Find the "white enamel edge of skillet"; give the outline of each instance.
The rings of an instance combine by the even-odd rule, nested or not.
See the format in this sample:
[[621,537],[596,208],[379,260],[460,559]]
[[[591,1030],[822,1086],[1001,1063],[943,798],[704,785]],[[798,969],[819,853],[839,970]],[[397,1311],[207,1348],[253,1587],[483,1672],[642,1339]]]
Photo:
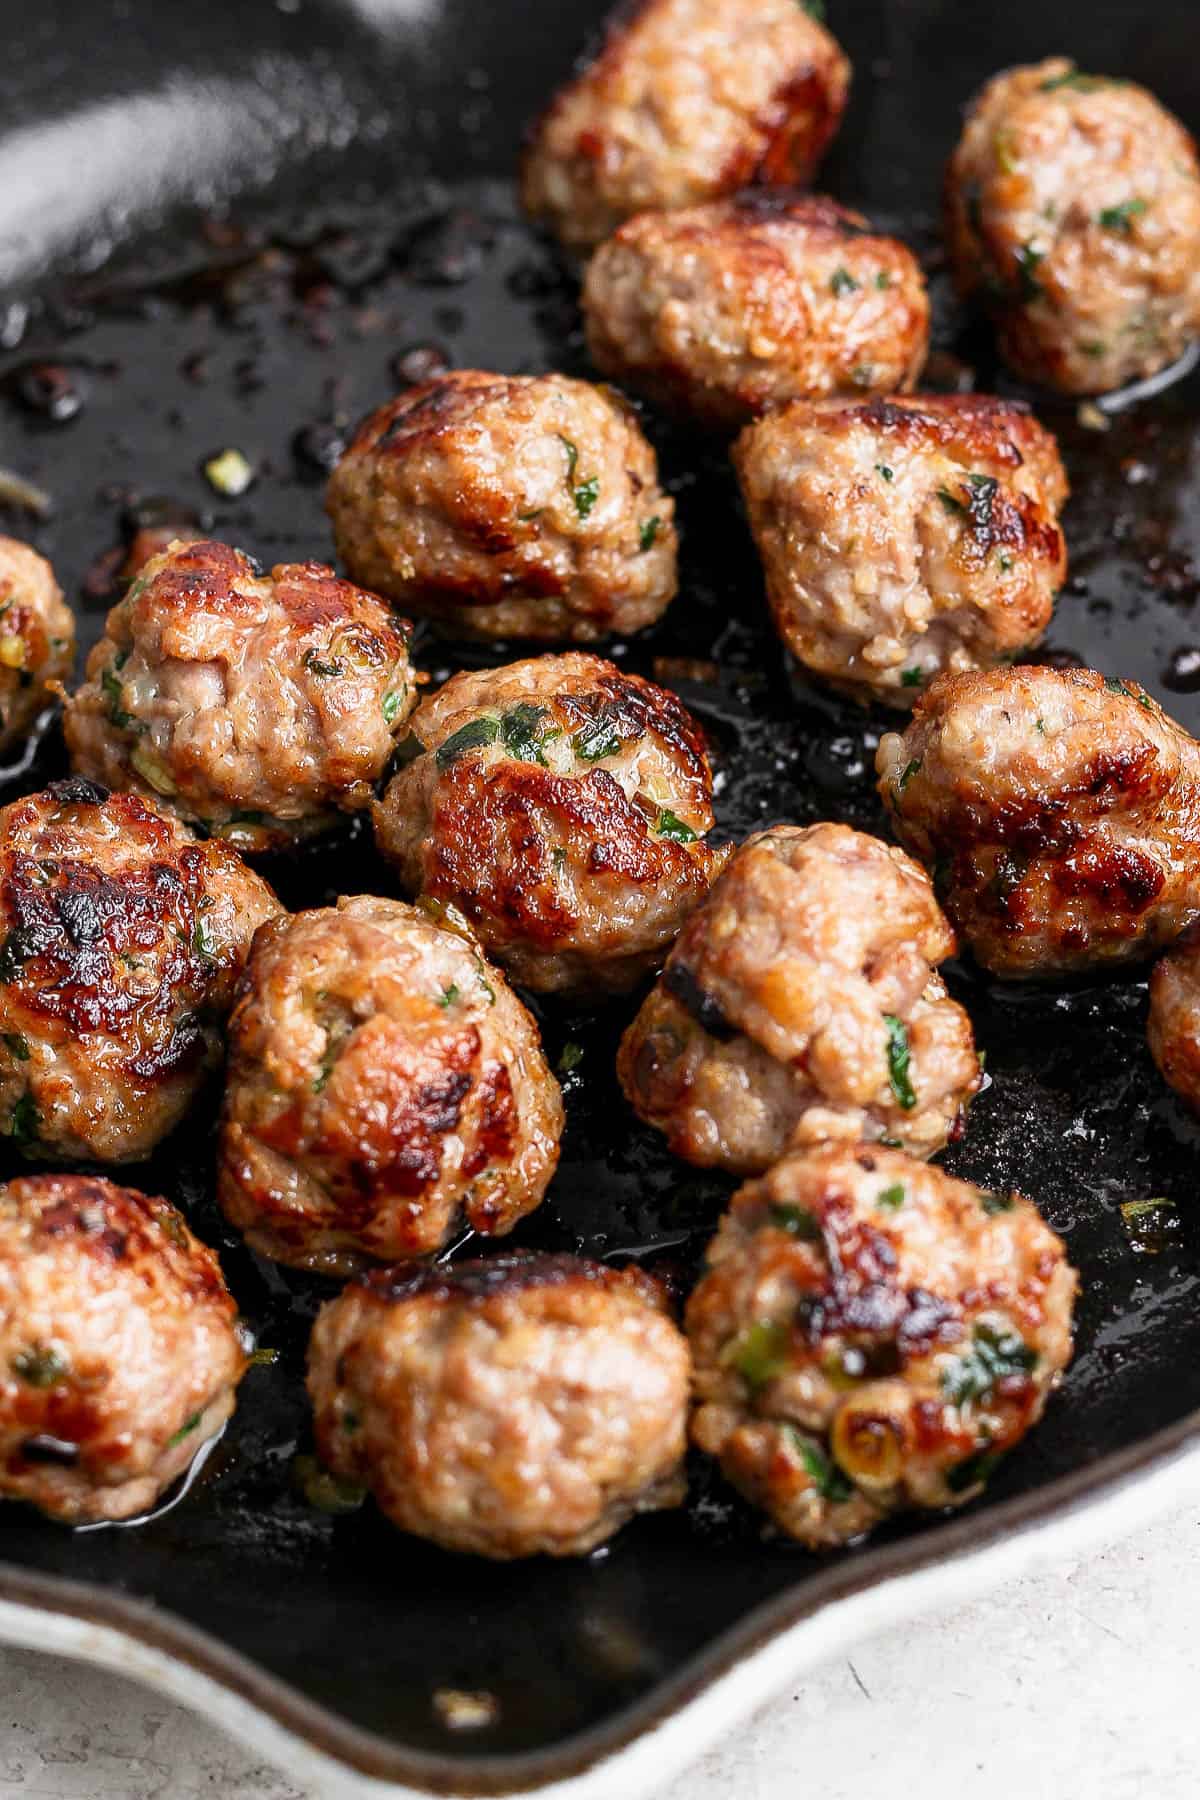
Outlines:
[[[1194,1444],[1161,1465],[1140,1473],[1048,1520],[1030,1523],[993,1542],[921,1569],[899,1574],[829,1604],[748,1654],[656,1725],[581,1773],[535,1788],[537,1800],[637,1800],[680,1771],[810,1667],[850,1649],[856,1641],[890,1625],[974,1598],[1046,1563],[1131,1533],[1152,1518],[1200,1491],[1200,1444]],[[10,1600],[0,1600],[0,1642],[83,1660],[137,1680],[196,1711],[329,1800],[426,1800],[429,1791],[354,1773],[207,1674],[114,1628]]]

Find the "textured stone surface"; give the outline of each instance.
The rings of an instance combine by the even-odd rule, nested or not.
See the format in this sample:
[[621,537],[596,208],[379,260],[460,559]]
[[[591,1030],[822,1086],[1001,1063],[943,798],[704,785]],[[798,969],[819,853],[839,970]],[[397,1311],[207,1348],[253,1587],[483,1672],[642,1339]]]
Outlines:
[[[1192,1800],[1196,1790],[1195,1694],[1200,1686],[1200,1647],[1192,1623],[1200,1610],[1200,1508],[1193,1504],[1119,1543],[1024,1579],[982,1601],[875,1635],[799,1682],[728,1741],[656,1796],[661,1800],[793,1800],[798,1783],[823,1800],[857,1800],[875,1791],[920,1792],[923,1800],[1060,1800],[1063,1795],[1103,1795],[1105,1800]],[[31,1653],[0,1649],[0,1793],[30,1800],[319,1800],[322,1789],[287,1778],[172,1704],[113,1676]]]

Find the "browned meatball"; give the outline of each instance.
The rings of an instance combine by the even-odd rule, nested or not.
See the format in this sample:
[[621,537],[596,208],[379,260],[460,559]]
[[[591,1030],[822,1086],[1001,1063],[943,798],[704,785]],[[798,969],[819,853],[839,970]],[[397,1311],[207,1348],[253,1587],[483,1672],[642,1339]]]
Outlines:
[[144,1157],[179,1122],[222,1055],[222,1025],[255,928],[281,910],[269,887],[244,866],[234,849],[220,842],[198,843],[174,820],[133,794],[112,795],[76,777],[0,809],[0,1131],[30,1158],[127,1162]]
[[418,698],[407,653],[408,628],[376,597],[335,578],[331,569],[316,563],[278,565],[266,577],[248,555],[221,542],[178,542],[151,559],[107,620],[106,633],[89,655],[86,682],[68,702],[63,726],[74,765],[84,776],[143,793],[246,850],[278,849],[333,823],[340,812],[364,809]]
[[230,1028],[230,1058],[221,1139],[218,1194],[226,1215],[256,1250],[284,1262],[345,1275],[368,1259],[393,1260],[435,1252],[466,1225],[482,1235],[504,1234],[539,1203],[555,1169],[563,1120],[560,1091],[544,1060],[535,1023],[472,939],[395,900],[361,896],[270,923],[256,938]]
[[420,754],[397,774],[374,810],[377,840],[410,891],[463,910],[491,955],[520,983],[538,991],[623,992],[657,964],[724,858],[703,840],[712,826],[712,779],[702,731],[675,696],[592,654],[574,652],[456,676],[417,710],[412,733]]
[[601,371],[640,390],[665,407],[715,426],[737,427],[770,407],[795,399],[910,389],[926,359],[929,307],[920,265],[903,243],[871,233],[865,219],[825,199],[760,188],[709,205],[666,213],[644,213],[628,221],[594,254],[582,290],[589,349]]
[[997,75],[975,100],[946,176],[947,245],[958,284],[965,294],[979,294],[996,319],[1003,354],[1015,369],[1032,379],[1071,393],[1099,392],[1151,374],[1176,359],[1200,329],[1200,165],[1191,135],[1150,93],[1132,82],[1084,74],[1066,59],[1057,58]]
[[850,79],[850,63],[810,7],[795,0],[635,0],[613,12],[601,51],[560,91],[531,134],[522,166],[521,198],[528,213],[547,222],[569,246],[587,247],[598,243],[626,218],[641,211],[680,208],[720,197],[752,183],[804,183],[809,179],[840,122]]
[[832,1139],[886,1138],[924,1156],[938,1151],[955,1132],[981,1080],[969,1018],[948,995],[933,966],[954,952],[954,940],[923,871],[903,853],[843,825],[821,824],[805,829],[781,826],[743,844],[677,939],[662,975],[622,1041],[617,1067],[624,1091],[640,1117],[666,1133],[672,1150],[692,1162],[744,1174],[762,1172],[788,1149]]
[[352,574],[412,611],[468,636],[592,642],[608,634],[641,630],[663,614],[677,588],[674,501],[659,487],[656,457],[628,404],[613,391],[557,375],[530,377],[457,371],[420,385],[379,409],[364,422],[330,479],[326,500],[339,554]]
[[148,1509],[228,1420],[247,1359],[235,1308],[214,1254],[192,1236],[179,1212],[163,1200],[92,1177],[64,1174],[25,1177],[0,1186],[0,1496],[23,1500],[68,1523],[126,1518]]
[[1072,1310],[1078,1281],[1061,1243],[1026,1198],[983,1191],[897,1153],[864,1144],[791,1155],[737,1193],[708,1251],[708,1270],[687,1305],[687,1328],[695,1365],[694,1442],[718,1459],[727,1478],[789,1535],[815,1550],[845,1543],[902,1508],[958,1506],[978,1495],[996,1464],[1038,1420],[1071,1355]]
[[74,660],[75,623],[48,562],[25,544],[0,535],[0,757],[17,749],[38,717],[49,705],[48,685],[68,677]]
[[906,709],[939,670],[965,670],[1007,659],[1042,638],[1067,570],[1067,553],[1057,516],[1069,489],[1055,441],[1020,404],[979,396],[921,396],[838,407],[798,402],[746,428],[733,454],[765,573],[775,624],[788,650],[811,672],[862,699]]
[[404,1266],[367,1275],[322,1308],[312,1334],[308,1380],[320,1457],[337,1477],[366,1486],[394,1524],[449,1548],[495,1558],[585,1554],[638,1514],[681,1503],[689,1377],[688,1349],[654,1280],[634,1268],[618,1270],[564,1255],[510,1254],[436,1268]]
[[1200,944],[1194,931],[1153,969],[1150,981],[1150,1006],[1147,1031],[1150,1050],[1163,1078],[1195,1109],[1200,1110]]
[[1080,971],[1149,956],[1200,916],[1200,749],[1137,684],[1084,670],[1025,667],[941,678],[920,701],[906,733],[884,736],[877,757],[881,791],[901,840],[930,867],[949,914],[982,964],[1002,976],[1023,977]]

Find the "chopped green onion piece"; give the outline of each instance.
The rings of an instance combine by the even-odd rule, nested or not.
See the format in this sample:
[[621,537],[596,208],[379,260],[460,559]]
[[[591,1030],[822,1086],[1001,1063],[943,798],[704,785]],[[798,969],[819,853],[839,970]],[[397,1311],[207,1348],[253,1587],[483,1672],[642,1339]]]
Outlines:
[[664,808],[660,810],[654,829],[657,835],[682,844],[695,843],[699,834],[669,809]]
[[903,1183],[894,1183],[883,1190],[876,1198],[876,1206],[888,1211],[895,1211],[904,1205],[906,1197],[906,1191]]
[[463,725],[441,744],[436,753],[435,759],[438,769],[444,770],[469,751],[493,744],[499,739],[501,729],[499,720],[489,716],[480,716]]
[[911,1052],[907,1027],[904,1022],[894,1015],[884,1014],[883,1019],[887,1032],[887,1056],[890,1085],[897,1102],[904,1110],[913,1110],[917,1104],[917,1098],[911,1082],[910,1073]]
[[756,1389],[767,1384],[786,1367],[790,1335],[786,1326],[776,1320],[761,1320],[753,1323],[740,1333],[728,1348],[728,1360],[751,1388]]

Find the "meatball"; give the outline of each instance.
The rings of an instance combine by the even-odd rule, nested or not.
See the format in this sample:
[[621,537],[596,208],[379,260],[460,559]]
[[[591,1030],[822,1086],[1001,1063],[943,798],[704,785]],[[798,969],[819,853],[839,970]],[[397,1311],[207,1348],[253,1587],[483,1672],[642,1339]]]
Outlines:
[[67,677],[74,661],[75,623],[48,562],[25,544],[0,535],[0,756],[7,755],[19,747],[38,717],[49,705],[48,687]]
[[266,925],[255,940],[230,1029],[230,1059],[221,1136],[218,1195],[225,1214],[257,1251],[290,1264],[347,1275],[368,1259],[393,1260],[435,1252],[465,1226],[482,1235],[504,1234],[539,1203],[556,1167],[563,1115],[559,1089],[544,1060],[534,1022],[468,933],[445,927],[415,908],[383,898],[358,897]]
[[376,411],[364,422],[330,478],[326,502],[340,556],[353,575],[413,611],[470,637],[587,641],[646,628],[664,612],[678,587],[674,501],[659,487],[656,457],[627,402],[611,391],[558,375],[510,377],[460,370],[420,385]]
[[192,1235],[179,1212],[165,1201],[90,1176],[63,1174],[25,1177],[0,1186],[0,1496],[31,1502],[56,1519],[71,1523],[127,1518],[148,1509],[228,1420],[248,1358],[216,1256]]
[[582,293],[589,348],[598,367],[670,409],[716,427],[738,427],[768,408],[791,400],[911,388],[925,360],[930,308],[919,263],[896,239],[872,234],[864,219],[823,198],[806,198],[787,191],[749,190],[733,199],[671,213],[646,213],[629,220],[592,257]]
[[1003,355],[1026,377],[1070,393],[1099,392],[1154,373],[1176,359],[1200,328],[1200,165],[1191,135],[1149,92],[1132,82],[1082,74],[1066,59],[1058,58],[998,74],[975,100],[946,176],[946,216],[949,257],[961,291],[979,295],[995,316]]
[[738,1191],[708,1251],[708,1267],[686,1309],[695,1368],[694,1442],[719,1460],[725,1476],[785,1533],[815,1550],[857,1538],[896,1510],[956,1506],[978,1496],[996,1464],[1038,1420],[1070,1357],[1072,1310],[1078,1281],[1061,1242],[1026,1198],[987,1192],[898,1153],[871,1146],[834,1146],[790,1155]]
[[927,1156],[953,1137],[981,1080],[970,1023],[933,968],[954,951],[954,940],[923,871],[902,852],[840,824],[819,824],[806,829],[782,826],[750,839],[737,851],[705,902],[688,919],[655,986],[621,1044],[617,1071],[629,1101],[644,1120],[666,1133],[672,1151],[691,1162],[741,1174],[760,1173],[789,1149],[833,1139],[885,1138]]
[[711,772],[701,729],[674,695],[590,653],[574,652],[515,663],[495,671],[460,673],[421,706],[413,720],[414,759],[396,775],[374,811],[377,840],[411,892],[462,910],[490,953],[517,981],[534,990],[594,994],[626,991],[659,962],[688,912],[702,899],[724,855],[703,841],[713,824]]
[[638,1513],[677,1506],[682,1500],[690,1357],[656,1281],[635,1268],[619,1270],[569,1256],[524,1253],[437,1267],[401,1266],[368,1274],[322,1308],[310,1342],[308,1383],[320,1456],[335,1476],[366,1486],[395,1525],[452,1549],[498,1558],[585,1554]]
[[74,766],[84,776],[155,797],[181,816],[248,850],[278,849],[332,824],[340,813],[364,809],[417,700],[407,649],[408,628],[376,597],[337,579],[329,568],[315,563],[277,565],[267,577],[246,554],[220,542],[176,542],[149,561],[124,598],[109,614],[105,634],[89,655],[86,682],[68,702],[63,726]]
[[1001,976],[1026,977],[1079,972],[1149,956],[1200,916],[1200,749],[1138,685],[1086,670],[1024,667],[940,678],[920,701],[906,733],[884,736],[877,757],[881,792],[901,840],[930,867],[950,917],[983,965]]
[[685,207],[727,195],[746,185],[804,183],[810,178],[841,119],[850,79],[850,65],[836,41],[798,0],[629,0],[611,16],[600,52],[559,92],[530,135],[521,170],[521,202],[533,217],[546,221],[570,247],[594,246],[634,213]]
[[1150,979],[1150,1005],[1147,1031],[1150,1051],[1164,1079],[1195,1109],[1200,1110],[1200,940],[1194,931],[1156,965]]
[[181,1119],[222,1056],[222,1026],[256,926],[281,911],[273,893],[225,843],[199,843],[175,820],[133,794],[113,795],[76,777],[0,809],[0,1129],[23,1154],[39,1160],[135,1161],[145,1156]]
[[981,396],[920,396],[910,400],[882,399],[844,407],[796,403],[746,428],[733,453],[765,574],[775,624],[786,646],[806,669],[862,700],[906,709],[939,669],[967,670],[1006,659],[1039,641],[1050,620],[1055,596],[1065,578],[1068,556],[1057,516],[1069,490],[1055,441],[1020,404]]

